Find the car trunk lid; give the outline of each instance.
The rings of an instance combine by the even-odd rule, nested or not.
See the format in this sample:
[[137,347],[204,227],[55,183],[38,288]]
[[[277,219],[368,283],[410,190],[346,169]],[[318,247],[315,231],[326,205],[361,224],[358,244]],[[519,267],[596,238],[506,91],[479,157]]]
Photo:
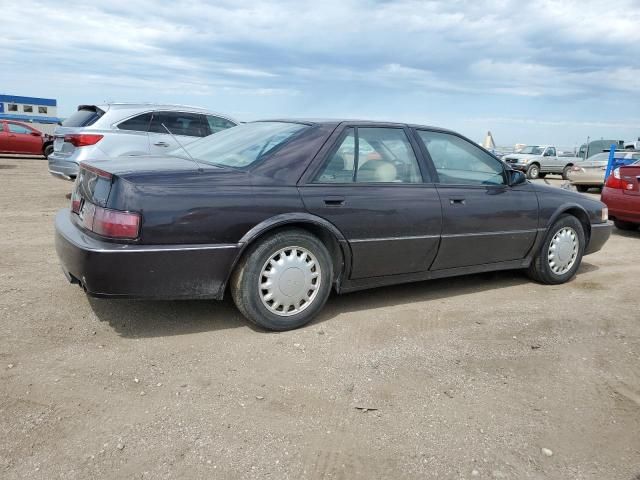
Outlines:
[[620,167],[620,177],[625,182],[625,187],[622,192],[627,195],[632,195],[636,196],[640,195],[640,164],[635,164],[633,165]]

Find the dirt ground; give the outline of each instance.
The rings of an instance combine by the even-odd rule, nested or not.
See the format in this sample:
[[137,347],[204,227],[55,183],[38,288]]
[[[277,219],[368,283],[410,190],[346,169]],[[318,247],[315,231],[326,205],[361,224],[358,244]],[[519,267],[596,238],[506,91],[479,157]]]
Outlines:
[[503,272],[419,283],[332,297],[320,318],[304,329],[276,334],[254,330],[242,319],[230,301],[149,302],[92,300],[63,277],[53,246],[54,212],[67,205],[71,184],[49,176],[45,161],[0,158],[0,479],[174,478],[373,479],[429,478],[582,479],[640,479],[640,233],[615,232],[602,252],[586,257],[576,278],[564,286],[541,286],[518,272]]

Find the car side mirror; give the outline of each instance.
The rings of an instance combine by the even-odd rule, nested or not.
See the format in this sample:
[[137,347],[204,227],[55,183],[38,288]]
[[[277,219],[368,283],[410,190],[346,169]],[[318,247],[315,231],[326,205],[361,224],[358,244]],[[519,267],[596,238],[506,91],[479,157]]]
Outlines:
[[507,171],[509,182],[509,186],[514,186],[526,183],[527,179],[526,180],[526,176],[523,172],[515,170],[509,170]]

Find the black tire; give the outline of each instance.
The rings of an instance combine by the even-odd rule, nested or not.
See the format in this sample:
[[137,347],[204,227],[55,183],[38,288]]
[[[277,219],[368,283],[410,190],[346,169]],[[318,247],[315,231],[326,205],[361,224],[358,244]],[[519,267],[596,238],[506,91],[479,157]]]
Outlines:
[[[571,279],[576,273],[580,265],[585,246],[585,236],[583,227],[580,221],[576,217],[566,214],[559,217],[555,222],[548,230],[543,243],[539,251],[533,259],[527,271],[527,275],[534,280],[540,283],[547,284],[559,284],[564,283]],[[553,272],[549,263],[549,249],[551,242],[556,234],[561,230],[567,227],[573,230],[577,236],[578,246],[573,264],[569,270],[561,274]]]
[[569,180],[568,175],[568,174],[571,169],[573,165],[566,165],[563,169],[562,174],[562,178],[565,180]]
[[547,173],[545,173],[539,172],[538,177],[538,178],[543,179],[547,176]]
[[539,178],[540,170],[540,169],[539,165],[534,163],[528,166],[526,174],[527,178],[531,179],[535,179]]
[[575,185],[576,188],[578,192],[582,192],[583,193],[587,192],[590,188],[590,186],[586,185]]
[[43,153],[46,158],[47,158],[52,154],[54,149],[53,145],[47,145],[44,149]]
[[[333,266],[331,258],[327,249],[319,239],[306,231],[301,229],[289,229],[278,231],[250,246],[236,267],[233,273],[230,286],[233,299],[238,309],[248,320],[261,327],[269,330],[282,331],[298,328],[310,322],[323,307],[329,296],[333,280]],[[320,272],[320,283],[314,298],[300,312],[286,316],[282,314],[276,314],[265,305],[261,297],[263,291],[260,287],[259,282],[267,277],[261,278],[262,269],[268,260],[281,250],[288,247],[300,247],[305,249],[313,255],[319,264]]]
[[625,231],[632,231],[637,230],[639,225],[635,223],[618,220],[614,220],[614,225],[619,229]]

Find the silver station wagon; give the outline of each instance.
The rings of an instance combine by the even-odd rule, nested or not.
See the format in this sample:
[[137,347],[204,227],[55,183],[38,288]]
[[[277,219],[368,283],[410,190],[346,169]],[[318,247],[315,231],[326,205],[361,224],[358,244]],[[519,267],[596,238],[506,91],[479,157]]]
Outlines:
[[54,152],[48,157],[49,171],[52,175],[72,181],[77,176],[80,161],[110,158],[133,155],[161,155],[182,145],[186,145],[198,139],[237,125],[238,122],[227,116],[211,112],[201,108],[176,105],[112,103],[101,105],[80,105],[75,113],[68,118],[54,132]]

